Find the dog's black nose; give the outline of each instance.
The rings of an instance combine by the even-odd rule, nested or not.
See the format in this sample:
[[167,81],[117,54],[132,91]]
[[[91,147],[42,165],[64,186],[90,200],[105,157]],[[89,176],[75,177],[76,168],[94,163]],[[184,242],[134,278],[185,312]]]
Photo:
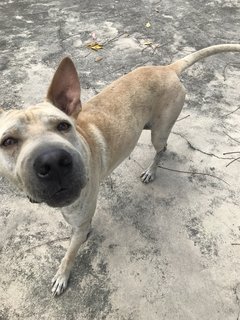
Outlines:
[[66,151],[62,149],[54,149],[52,150],[48,150],[44,152],[37,156],[34,162],[33,166],[37,176],[42,179],[55,179],[64,176],[70,172],[71,172],[73,164],[73,162],[71,154]]

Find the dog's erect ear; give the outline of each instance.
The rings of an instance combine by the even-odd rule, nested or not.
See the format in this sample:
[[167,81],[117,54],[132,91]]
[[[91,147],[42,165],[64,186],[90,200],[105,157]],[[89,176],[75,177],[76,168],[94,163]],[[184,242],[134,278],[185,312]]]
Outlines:
[[47,100],[51,102],[55,106],[70,116],[76,117],[81,110],[80,91],[80,84],[77,72],[73,63],[70,58],[66,57],[61,62],[53,77],[51,84],[48,90],[47,96]]

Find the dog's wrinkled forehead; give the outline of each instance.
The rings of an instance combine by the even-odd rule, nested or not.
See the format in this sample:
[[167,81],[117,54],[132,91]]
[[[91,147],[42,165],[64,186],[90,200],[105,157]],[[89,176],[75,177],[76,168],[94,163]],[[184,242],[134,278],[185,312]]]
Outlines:
[[28,130],[37,131],[51,129],[52,126],[61,121],[67,121],[73,124],[72,119],[63,112],[49,103],[46,102],[20,110],[13,110],[5,112],[0,115],[0,137],[8,132],[16,133],[21,132],[21,134],[29,134]]

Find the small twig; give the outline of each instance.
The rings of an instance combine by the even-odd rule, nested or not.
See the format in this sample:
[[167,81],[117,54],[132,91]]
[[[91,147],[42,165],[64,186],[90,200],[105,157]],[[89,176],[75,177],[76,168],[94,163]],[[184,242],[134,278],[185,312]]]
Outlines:
[[64,241],[69,240],[70,237],[68,236],[69,237],[60,238],[52,240],[36,245],[29,248],[21,252],[21,253],[25,254],[24,253],[30,252],[30,251],[42,246],[49,245],[59,241]]
[[103,74],[103,77],[105,77],[105,76],[113,74],[118,72],[122,70],[124,67],[123,66],[119,68],[107,73]]
[[240,158],[240,157],[238,157],[229,162],[226,166],[227,167],[233,163],[234,162],[239,160]]
[[240,243],[231,243],[231,245],[235,246],[236,245],[240,245]]
[[144,168],[136,159],[132,158],[133,162],[135,162],[143,171],[144,169]]
[[226,160],[230,160],[233,158],[227,158],[218,156],[212,153],[209,153],[202,150],[194,146],[193,145],[185,136],[180,133],[172,131],[172,133],[179,136],[186,141],[188,145],[192,150],[197,151],[203,154],[214,157],[218,159]]
[[[170,43],[171,42],[166,42],[162,44],[157,44],[153,45],[155,44],[145,45],[145,47],[141,50],[141,54],[143,54],[144,51],[149,48],[152,50],[152,54],[154,55],[156,51],[160,48],[161,48]],[[140,45],[142,45],[140,41],[138,40],[136,41],[138,41]]]
[[237,140],[229,135],[228,133],[224,132],[225,134],[226,135],[231,139],[236,142],[240,144],[240,141]]
[[92,52],[93,51],[89,51],[84,57],[85,58],[89,56]]
[[239,152],[237,151],[233,152],[227,152],[222,154],[224,155],[229,154],[233,154],[240,153],[240,150]]
[[190,117],[190,115],[186,115],[188,116],[185,116],[181,118],[176,120],[176,122],[183,120],[189,117]]
[[110,39],[105,41],[105,42],[102,43],[103,47],[104,46],[118,39],[122,36],[124,35],[128,35],[127,32],[123,32],[113,38]]
[[234,113],[238,110],[240,109],[240,106],[238,107],[234,110],[226,114],[221,116],[222,117],[226,117],[233,113]]
[[158,165],[158,167],[166,170],[175,172],[187,174],[198,175],[203,175],[212,177],[221,181],[227,184],[228,185],[229,185],[226,181],[214,175],[208,173],[194,172],[189,171],[185,171],[174,169],[169,168],[161,166],[162,165]]

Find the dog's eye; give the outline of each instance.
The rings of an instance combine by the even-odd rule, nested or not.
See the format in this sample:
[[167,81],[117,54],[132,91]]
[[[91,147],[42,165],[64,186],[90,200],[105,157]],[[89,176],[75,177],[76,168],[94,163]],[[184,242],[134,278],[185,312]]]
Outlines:
[[57,130],[61,132],[62,131],[68,131],[70,129],[71,125],[70,123],[63,121],[61,122],[57,125]]
[[17,139],[12,137],[7,137],[9,138],[4,139],[1,144],[2,146],[7,147],[14,145],[18,143],[18,140]]

